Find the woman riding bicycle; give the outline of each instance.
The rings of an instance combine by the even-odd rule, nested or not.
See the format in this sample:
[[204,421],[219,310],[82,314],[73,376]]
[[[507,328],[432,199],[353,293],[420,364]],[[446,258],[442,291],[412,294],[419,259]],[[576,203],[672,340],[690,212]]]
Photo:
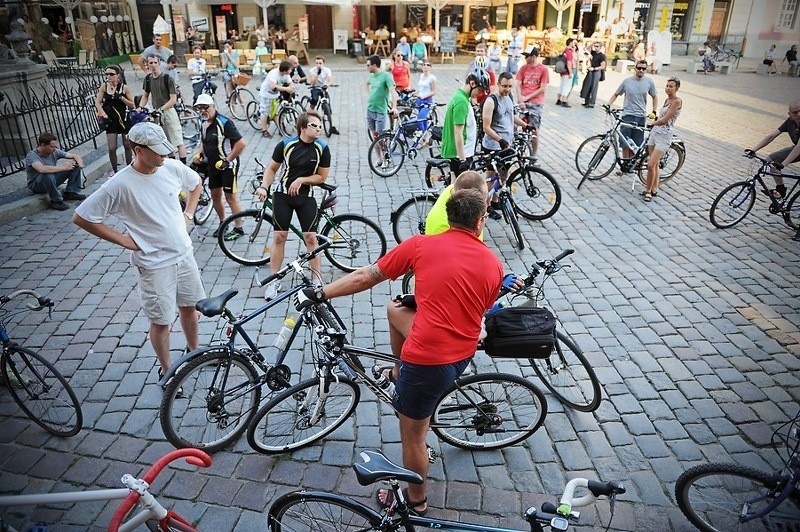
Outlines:
[[223,78],[227,93],[230,94],[234,88],[234,83],[240,72],[239,66],[239,51],[234,49],[231,41],[225,41],[223,52],[220,54],[223,70]]

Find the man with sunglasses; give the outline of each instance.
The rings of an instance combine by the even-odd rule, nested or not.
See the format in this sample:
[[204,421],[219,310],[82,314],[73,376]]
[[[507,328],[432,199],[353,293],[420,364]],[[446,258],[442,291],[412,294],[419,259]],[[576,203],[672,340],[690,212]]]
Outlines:
[[[621,118],[623,123],[620,130],[624,136],[634,141],[638,147],[644,140],[644,130],[625,126],[624,123],[633,124],[644,127],[647,119],[647,96],[652,97],[652,116],[655,117],[658,107],[658,98],[656,89],[652,78],[646,77],[645,73],[648,66],[646,60],[639,60],[635,65],[634,75],[623,80],[619,87],[608,101],[608,105],[612,106],[618,96],[624,95],[625,99]],[[633,157],[633,151],[623,144],[623,158],[629,158]]]
[[[270,252],[270,267],[273,274],[281,268],[284,257],[285,242],[288,236],[288,229],[294,213],[296,213],[307,249],[311,251],[317,247],[316,228],[318,217],[317,203],[313,195],[313,186],[323,184],[328,177],[331,161],[330,150],[326,142],[319,138],[322,127],[322,117],[317,111],[309,111],[300,115],[297,120],[298,136],[283,139],[276,145],[270,162],[265,168],[261,185],[255,190],[260,201],[265,201],[279,169],[284,168],[273,195],[274,242]],[[277,279],[266,286],[265,299],[269,300],[274,298],[281,289]],[[310,260],[311,274],[319,280],[321,276],[321,256]]]
[[[232,214],[239,213],[241,209],[238,199],[237,175],[239,167],[239,156],[247,144],[231,119],[217,113],[213,98],[207,94],[201,94],[197,99],[195,106],[200,115],[203,124],[199,151],[194,156],[195,162],[200,163],[205,157],[207,164],[207,173],[213,206],[221,224],[225,217],[225,208],[222,201],[223,194]],[[237,220],[234,228],[221,237],[228,241],[234,240],[245,234],[242,228],[242,220]],[[214,239],[219,236],[219,228],[213,232]]]

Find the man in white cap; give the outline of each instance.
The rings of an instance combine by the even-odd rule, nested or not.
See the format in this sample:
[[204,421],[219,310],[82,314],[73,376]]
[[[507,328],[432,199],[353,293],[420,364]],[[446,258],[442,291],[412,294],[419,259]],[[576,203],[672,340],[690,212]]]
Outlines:
[[[177,149],[167,139],[163,130],[156,124],[144,122],[133,126],[128,134],[135,160],[106,182],[77,208],[72,222],[95,236],[131,250],[131,261],[137,274],[140,297],[144,312],[150,323],[150,341],[160,364],[159,377],[170,368],[170,329],[178,313],[189,351],[198,348],[198,318],[194,308],[196,301],[206,297],[187,228],[191,222],[201,191],[199,175],[185,165],[167,157]],[[125,227],[124,234],[105,222],[110,215],[116,217]],[[181,211],[179,196],[182,190],[187,192],[186,211]]]

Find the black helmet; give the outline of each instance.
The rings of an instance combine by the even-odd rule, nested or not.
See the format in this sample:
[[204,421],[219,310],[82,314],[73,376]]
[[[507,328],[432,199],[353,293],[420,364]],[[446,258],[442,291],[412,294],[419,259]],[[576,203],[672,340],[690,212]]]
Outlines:
[[473,81],[478,85],[478,87],[485,91],[488,91],[490,86],[490,81],[489,76],[486,70],[478,68],[474,68],[467,77],[466,82]]

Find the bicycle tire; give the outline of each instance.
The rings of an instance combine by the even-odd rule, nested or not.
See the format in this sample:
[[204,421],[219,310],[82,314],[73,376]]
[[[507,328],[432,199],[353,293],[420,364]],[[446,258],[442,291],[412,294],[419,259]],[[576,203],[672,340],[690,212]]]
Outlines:
[[[237,350],[230,354],[226,346],[213,346],[205,348],[205,352],[186,362],[166,385],[159,411],[159,417],[162,429],[168,441],[177,448],[193,447],[211,453],[221,450],[235,441],[244,431],[255,413],[261,398],[261,389],[258,373],[247,357]],[[177,390],[182,387],[182,397],[177,397]]]
[[[398,136],[396,140],[394,132],[385,132],[378,136],[370,145],[368,153],[368,164],[373,173],[381,177],[386,178],[393,176],[402,168],[406,155],[406,145]],[[376,150],[381,151],[380,160],[376,161]]]
[[456,447],[471,450],[487,450],[504,448],[524,440],[534,433],[543,423],[547,413],[547,402],[542,392],[530,382],[516,375],[501,373],[486,373],[459,378],[437,403],[431,418],[431,429],[442,440]]
[[315,425],[308,424],[319,400],[320,380],[316,378],[309,379],[280,392],[257,412],[247,429],[247,442],[257,453],[274,454],[301,449],[314,443],[335,430],[351,416],[360,398],[360,389],[353,381],[343,376],[338,376],[327,381],[328,394],[321,408],[325,411]]
[[517,216],[509,196],[505,196],[500,198],[500,205],[504,218],[511,228],[512,233],[516,247],[520,250],[523,250],[525,246],[525,242],[522,235]]
[[435,188],[437,184],[442,184],[446,186],[450,184],[450,170],[442,171],[439,167],[435,167],[428,163],[426,164],[424,175],[425,182],[428,188]]
[[[255,209],[249,209],[232,215],[225,219],[220,226],[218,236],[218,243],[220,248],[227,257],[240,264],[248,266],[262,266],[270,262],[270,254],[272,242],[273,226],[273,219],[270,213]],[[235,226],[235,222],[241,220],[245,235],[233,240],[225,240],[224,236]]]
[[416,234],[425,234],[425,224],[427,216],[436,201],[437,197],[435,194],[424,194],[405,201],[391,216],[393,236],[398,244]]
[[299,115],[294,107],[290,106],[286,106],[281,108],[276,117],[276,125],[280,134],[284,137],[292,137],[297,135],[297,120]]
[[308,530],[338,532],[353,532],[379,529],[382,519],[380,514],[358,502],[333,493],[299,491],[286,494],[278,498],[269,509],[267,517],[267,527],[270,532],[294,532],[298,530]]
[[[709,463],[695,466],[681,474],[677,480],[675,488],[675,497],[681,511],[694,526],[703,531],[736,531],[788,530],[786,523],[797,525],[800,521],[800,507],[795,497],[789,497],[765,517],[741,523],[742,512],[746,510],[748,516],[755,516],[774,500],[783,484],[776,476],[736,464],[728,463]],[[770,526],[772,521],[774,525],[779,523],[784,526]]]
[[800,229],[800,189],[786,204],[785,209],[783,214],[785,223],[791,228],[795,230]]
[[28,348],[16,345],[8,345],[3,351],[0,368],[7,389],[16,403],[31,420],[51,434],[64,438],[75,436],[82,428],[83,416],[80,404],[74,392],[67,381],[54,365],[38,353]]
[[230,112],[231,116],[237,120],[243,121],[248,120],[247,109],[249,103],[256,101],[255,97],[251,91],[245,88],[237,86],[226,101],[227,105]]
[[203,225],[209,218],[214,210],[213,202],[211,198],[210,192],[207,184],[207,180],[203,178],[201,194],[196,207],[193,218],[194,223],[199,226]]
[[538,167],[532,166],[524,166],[514,171],[508,178],[507,185],[511,193],[510,198],[515,211],[528,220],[542,220],[552,217],[560,208],[562,197],[562,193],[559,185],[555,178],[546,171]]
[[311,101],[309,96],[303,95],[299,100],[299,105],[304,111],[304,112],[310,109],[311,109]]
[[332,135],[332,115],[330,107],[328,103],[323,103],[321,111],[322,111],[322,122],[324,133],[329,139]]
[[260,114],[260,109],[259,102],[254,101],[248,103],[246,112],[247,116],[248,122],[252,128],[258,131],[261,131]]
[[352,272],[362,267],[372,264],[387,253],[387,244],[385,235],[376,223],[363,216],[352,214],[343,214],[332,217],[321,231],[322,236],[329,237],[334,244],[324,250],[324,254],[333,265],[345,272]]
[[[575,159],[576,168],[583,177],[582,181],[586,179],[593,180],[601,179],[611,174],[617,163],[617,158],[614,152],[612,141],[604,134],[588,137],[579,147],[576,152]],[[606,159],[610,152],[611,157]]]
[[415,276],[413,271],[407,271],[404,275],[401,281],[401,285],[402,293],[407,294],[413,294],[415,287]]
[[193,109],[186,107],[179,112],[179,119],[182,130],[182,135],[184,140],[199,139],[201,128],[201,118],[198,112]]
[[600,406],[602,395],[600,383],[593,369],[581,350],[572,339],[560,331],[556,331],[556,340],[554,349],[547,358],[533,358],[529,359],[534,370],[547,389],[554,394],[561,403],[581,412],[593,412]]
[[[727,187],[716,197],[711,206],[709,213],[709,219],[714,226],[720,229],[730,228],[742,221],[749,213],[752,209],[754,205],[756,197],[756,191],[754,183],[748,180],[733,183]],[[726,221],[724,211],[724,209],[731,209],[730,219]]]
[[[685,160],[685,149],[682,145],[673,143],[662,156],[659,161],[660,172],[659,177],[659,184],[663,185],[676,175],[683,165]],[[647,182],[647,157],[638,168],[638,178],[644,186]]]

